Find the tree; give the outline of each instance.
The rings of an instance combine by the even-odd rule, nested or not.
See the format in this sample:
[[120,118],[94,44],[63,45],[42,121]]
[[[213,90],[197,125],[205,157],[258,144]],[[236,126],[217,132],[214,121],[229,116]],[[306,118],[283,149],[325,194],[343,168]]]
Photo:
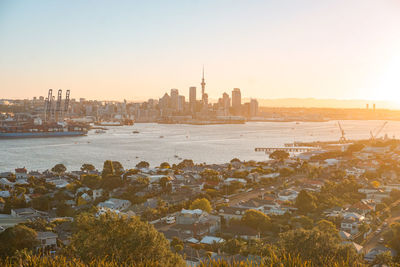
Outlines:
[[250,227],[258,231],[262,231],[264,232],[268,230],[270,228],[271,222],[270,218],[267,215],[260,211],[251,209],[246,211],[241,220],[241,222],[245,225]]
[[162,169],[170,169],[171,167],[169,163],[168,162],[164,162],[160,164],[159,168]]
[[390,225],[390,229],[389,231],[385,233],[384,238],[387,242],[388,245],[393,249],[397,251],[400,251],[400,223],[397,222]]
[[50,170],[53,172],[57,173],[59,175],[63,174],[66,170],[66,166],[65,168],[64,164],[57,164]]
[[158,232],[151,224],[142,221],[137,217],[126,217],[109,212],[98,217],[90,214],[82,214],[77,217],[75,226],[76,230],[71,239],[71,243],[68,249],[72,254],[72,256],[77,256],[87,264],[93,260],[106,258],[118,262],[122,265],[138,265],[143,262],[150,261],[157,261],[159,266],[168,266],[173,265],[180,266],[184,266],[184,262],[182,258],[170,250],[170,246],[164,235]]
[[173,238],[170,244],[171,248],[173,248],[175,252],[178,252],[182,250],[184,245],[183,241],[181,240],[177,237],[173,237]]
[[307,213],[314,212],[317,206],[316,203],[316,197],[307,191],[303,190],[301,190],[296,199],[295,205],[298,209],[299,212],[303,213]]
[[322,232],[332,234],[333,236],[337,236],[338,234],[338,230],[337,230],[335,225],[330,221],[325,220],[321,220],[317,222],[316,228]]
[[206,212],[210,213],[212,210],[211,204],[210,203],[208,199],[204,198],[202,198],[194,200],[192,204],[190,205],[190,209],[200,209]]
[[85,163],[85,165],[84,163],[81,167],[81,171],[86,172],[94,171],[95,169],[94,165]]
[[350,246],[344,246],[340,244],[340,240],[338,236],[331,235],[330,233],[326,233],[316,228],[309,230],[302,230],[304,229],[291,230],[284,233],[280,234],[280,239],[278,243],[279,247],[288,253],[294,255],[299,255],[304,260],[309,260],[316,266],[331,266],[325,261],[333,258],[339,262],[342,261],[347,263],[346,266],[356,266],[353,264],[358,261],[359,257],[355,249]]
[[96,189],[100,187],[101,185],[102,178],[98,175],[94,174],[85,174],[81,176],[82,184],[92,189]]
[[269,156],[272,160],[273,159],[277,160],[281,162],[285,160],[286,159],[288,159],[290,155],[286,151],[280,150],[276,150],[269,155]]
[[371,264],[371,266],[399,266],[397,265],[393,265],[393,258],[390,251],[386,251],[386,252],[381,253],[377,255],[376,256]]
[[20,224],[13,227],[7,229],[0,234],[0,257],[12,256],[16,251],[24,249],[33,250],[37,244],[37,238],[36,240],[37,235],[36,231],[24,225]]
[[239,254],[244,246],[244,244],[243,242],[238,240],[239,239],[231,239],[229,240],[223,244],[223,246],[222,250],[230,255],[234,255]]
[[148,162],[144,161],[140,161],[136,166],[136,168],[141,169],[145,168],[149,168],[150,164]]

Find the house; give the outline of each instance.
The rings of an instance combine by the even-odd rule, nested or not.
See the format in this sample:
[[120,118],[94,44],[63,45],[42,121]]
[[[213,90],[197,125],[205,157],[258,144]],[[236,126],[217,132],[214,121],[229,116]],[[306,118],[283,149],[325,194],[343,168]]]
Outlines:
[[222,217],[227,221],[231,220],[232,218],[237,219],[241,219],[243,216],[246,210],[248,210],[248,208],[240,207],[223,207],[218,211],[218,215]]
[[341,223],[341,230],[349,233],[353,235],[353,234],[357,234],[359,230],[359,226],[361,225],[365,218],[365,217],[359,214],[355,213],[345,213],[344,216],[344,218]]
[[398,254],[395,251],[387,247],[379,245],[379,246],[373,248],[364,256],[364,260],[368,262],[372,262],[375,258],[378,255],[386,252],[390,252],[393,258],[394,257]]
[[339,234],[340,238],[344,240],[348,240],[351,239],[351,234],[347,232],[343,231],[340,231]]
[[55,185],[56,189],[57,187],[58,189],[67,187],[69,184],[70,183],[66,180],[62,178],[54,178],[52,179],[46,179],[47,182],[51,184]]
[[228,178],[224,180],[224,183],[229,185],[233,182],[238,182],[244,184],[248,183],[247,182],[245,179],[237,178]]
[[25,167],[23,168],[17,168],[15,169],[15,173],[16,179],[27,179],[28,177],[27,173],[27,169]]
[[119,199],[115,198],[111,198],[107,200],[98,204],[97,207],[101,209],[107,209],[117,211],[122,211],[130,207],[131,206],[131,202],[128,200]]
[[10,196],[10,192],[8,191],[0,191],[0,197],[5,198],[9,198]]
[[37,248],[46,249],[50,249],[55,250],[57,247],[57,241],[58,235],[55,233],[47,231],[43,232],[37,232],[37,239],[39,244],[38,244]]
[[14,183],[9,181],[7,178],[1,178],[0,181],[0,187],[4,189],[7,188],[12,188],[14,187]]
[[203,244],[211,245],[215,243],[223,243],[225,240],[219,237],[210,236],[206,236],[201,239],[200,243]]
[[296,199],[299,192],[296,191],[292,189],[285,189],[278,193],[278,196],[279,200],[284,201],[291,201]]
[[247,226],[239,225],[232,225],[228,227],[227,228],[224,232],[224,234],[226,234],[230,235],[235,238],[241,238],[247,240],[254,239],[258,239],[259,237],[259,233],[255,230],[254,229]]
[[92,189],[93,195],[93,200],[95,200],[100,197],[101,197],[103,193],[103,189],[94,189],[93,191]]
[[220,220],[221,220],[219,216],[211,215],[199,209],[191,210],[182,209],[182,210],[176,217],[176,224],[178,225],[185,224],[189,225],[198,224],[196,225],[203,224],[207,224],[210,233],[214,233],[220,229]]
[[14,217],[27,218],[25,219],[32,218],[45,217],[49,215],[45,212],[39,211],[32,208],[21,208],[19,209],[11,209],[11,216]]
[[350,206],[346,211],[347,212],[352,212],[360,214],[364,216],[370,212],[374,210],[374,207],[373,207],[362,202],[358,202]]

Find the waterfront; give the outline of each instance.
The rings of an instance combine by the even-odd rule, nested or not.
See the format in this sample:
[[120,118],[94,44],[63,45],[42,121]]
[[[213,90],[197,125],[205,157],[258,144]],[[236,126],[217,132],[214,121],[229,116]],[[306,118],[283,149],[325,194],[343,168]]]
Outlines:
[[[0,140],[0,171],[10,171],[17,167],[25,167],[31,170],[45,170],[58,163],[64,163],[68,169],[77,170],[84,163],[91,163],[101,169],[104,161],[110,159],[120,161],[126,168],[134,167],[138,161],[144,160],[155,166],[165,161],[172,163],[180,162],[180,158],[192,159],[196,162],[219,163],[227,162],[236,156],[242,160],[263,160],[267,158],[266,154],[253,152],[255,147],[274,146],[282,146],[286,143],[297,141],[324,141],[339,140],[340,134],[336,120],[327,122],[252,122],[241,125],[201,125],[203,126],[170,124],[163,125],[150,123],[136,124],[132,126],[110,127],[106,133],[96,134],[93,129],[87,136],[78,137]],[[365,139],[370,137],[370,130],[378,129],[384,121],[341,121],[348,139]],[[390,121],[382,131],[381,135],[400,136],[400,122]],[[134,130],[140,132],[135,134]]]

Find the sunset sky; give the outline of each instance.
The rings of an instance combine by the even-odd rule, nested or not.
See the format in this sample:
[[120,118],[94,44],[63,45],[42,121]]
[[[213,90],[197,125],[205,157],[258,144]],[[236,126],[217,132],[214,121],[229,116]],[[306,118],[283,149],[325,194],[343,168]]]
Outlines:
[[45,1],[30,1],[2,0],[0,6],[0,98],[27,98],[46,94],[48,88],[70,89],[73,97],[84,97],[92,99],[139,100],[158,97],[171,88],[177,88],[187,97],[189,85],[200,87],[202,65],[206,70],[206,90],[211,98],[217,98],[225,91],[230,93],[235,86],[241,88],[243,97],[271,98],[304,97],[350,99],[370,99],[395,101],[400,103],[400,0],[367,0],[307,1],[281,0],[277,1],[209,0],[153,1]]

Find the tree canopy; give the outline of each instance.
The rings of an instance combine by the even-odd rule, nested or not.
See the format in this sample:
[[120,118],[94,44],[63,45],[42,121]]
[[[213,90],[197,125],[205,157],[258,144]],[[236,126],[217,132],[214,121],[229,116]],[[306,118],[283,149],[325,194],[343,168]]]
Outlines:
[[283,161],[288,158],[289,158],[290,154],[285,151],[281,150],[276,150],[270,154],[269,156],[272,160],[273,159],[280,161]]
[[138,217],[127,217],[118,215],[110,212],[98,217],[87,214],[82,214],[77,217],[75,226],[76,230],[72,237],[69,249],[73,255],[77,256],[82,260],[87,263],[93,260],[107,258],[129,265],[134,265],[146,261],[157,261],[161,266],[174,264],[178,266],[184,265],[182,258],[171,251],[169,243],[162,234],[157,231],[154,227],[146,222],[141,221]]
[[212,208],[210,203],[208,199],[204,198],[202,198],[194,200],[190,207],[190,209],[200,209],[209,213],[212,211]]
[[20,224],[13,227],[8,228],[4,231],[0,233],[0,257],[10,256],[14,255],[16,251],[24,249],[33,250],[38,243],[37,238],[36,240],[37,235],[36,231],[24,225]]

